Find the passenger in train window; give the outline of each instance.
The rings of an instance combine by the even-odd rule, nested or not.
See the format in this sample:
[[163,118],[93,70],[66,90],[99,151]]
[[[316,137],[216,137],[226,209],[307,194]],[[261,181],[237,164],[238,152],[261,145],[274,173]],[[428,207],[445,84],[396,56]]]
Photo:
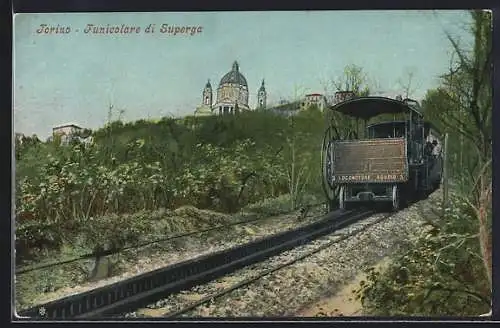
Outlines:
[[438,156],[440,154],[441,148],[440,144],[438,144],[437,140],[435,140],[431,143],[433,144],[433,148],[432,153],[434,156]]

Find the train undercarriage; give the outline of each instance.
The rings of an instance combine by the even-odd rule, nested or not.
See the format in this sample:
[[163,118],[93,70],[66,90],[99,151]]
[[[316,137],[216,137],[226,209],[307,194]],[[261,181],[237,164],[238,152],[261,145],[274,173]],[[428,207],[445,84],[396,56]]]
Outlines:
[[338,205],[340,209],[350,209],[359,205],[371,205],[375,204],[386,205],[390,205],[393,210],[398,210],[403,203],[401,195],[401,186],[398,184],[382,184],[373,186],[363,185],[341,185],[339,188],[339,193],[338,197],[339,203]]

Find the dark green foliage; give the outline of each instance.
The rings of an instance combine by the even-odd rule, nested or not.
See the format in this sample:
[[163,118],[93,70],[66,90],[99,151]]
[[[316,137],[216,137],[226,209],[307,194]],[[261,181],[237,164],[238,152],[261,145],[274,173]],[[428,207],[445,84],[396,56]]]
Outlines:
[[[130,230],[142,230],[130,222],[121,222],[117,219],[101,220],[143,211],[152,211],[164,208],[173,209],[186,205],[230,213],[235,212],[248,204],[294,192],[293,208],[300,205],[302,193],[317,193],[319,186],[319,147],[324,127],[321,111],[312,110],[292,118],[284,118],[268,112],[244,112],[234,116],[190,117],[179,119],[165,118],[155,122],[142,120],[133,123],[113,122],[92,133],[93,142],[85,142],[75,139],[67,145],[61,144],[59,138],[43,143],[31,138],[18,143],[16,169],[16,218],[18,255],[23,256],[30,249],[57,248],[78,234],[84,234],[85,229],[98,229],[123,233]],[[118,235],[107,236],[119,244],[123,243]]]

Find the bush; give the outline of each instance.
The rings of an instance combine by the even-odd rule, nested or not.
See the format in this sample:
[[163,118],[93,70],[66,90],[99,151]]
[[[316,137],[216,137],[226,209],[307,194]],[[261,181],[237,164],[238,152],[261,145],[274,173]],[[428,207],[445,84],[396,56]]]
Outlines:
[[358,297],[362,302],[364,310],[367,314],[389,316],[415,315],[419,316],[446,315],[460,316],[477,315],[488,312],[490,308],[491,297],[489,289],[489,285],[480,254],[478,235],[469,233],[477,230],[477,221],[468,203],[455,196],[442,217],[438,217],[435,221],[429,222],[413,242],[409,250],[401,253],[391,262],[385,271],[377,271],[372,268],[368,270],[368,281],[363,283],[357,291]]
[[[61,145],[57,139],[43,143],[35,140],[21,144],[16,149],[16,247],[20,258],[35,250],[58,248],[76,235],[87,235],[89,245],[105,237],[91,234],[88,229],[108,229],[108,238],[118,245],[136,236],[142,228],[144,233],[149,233],[146,227],[127,221],[129,214],[177,208],[187,205],[229,213],[236,212],[248,204],[290,193],[293,186],[294,202],[301,202],[302,193],[315,192],[321,187],[317,182],[319,154],[311,145],[318,145],[323,130],[317,127],[322,118],[320,112],[311,112],[293,119],[265,113],[249,113],[228,117],[191,118],[182,120],[164,119],[157,122],[138,121],[134,123],[113,122],[94,132],[92,143],[85,143],[76,139],[68,145]],[[290,175],[290,165],[294,165],[295,172],[308,177],[299,179]],[[293,151],[300,155],[292,156]]]

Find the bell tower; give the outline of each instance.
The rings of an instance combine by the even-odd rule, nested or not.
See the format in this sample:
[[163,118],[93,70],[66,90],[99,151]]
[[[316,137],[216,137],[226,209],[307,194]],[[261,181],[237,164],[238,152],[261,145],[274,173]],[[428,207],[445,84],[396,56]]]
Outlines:
[[265,88],[265,83],[263,78],[262,83],[258,91],[258,103],[257,108],[260,109],[265,109],[266,107],[266,102],[267,94]]
[[208,80],[202,93],[202,101],[200,105],[196,108],[195,112],[195,116],[205,116],[212,115],[213,96],[212,89],[210,82],[210,80]]
[[210,80],[208,80],[205,87],[203,91],[203,99],[202,104],[205,106],[209,106],[211,107],[213,103],[212,101],[213,97],[212,88],[210,82]]

